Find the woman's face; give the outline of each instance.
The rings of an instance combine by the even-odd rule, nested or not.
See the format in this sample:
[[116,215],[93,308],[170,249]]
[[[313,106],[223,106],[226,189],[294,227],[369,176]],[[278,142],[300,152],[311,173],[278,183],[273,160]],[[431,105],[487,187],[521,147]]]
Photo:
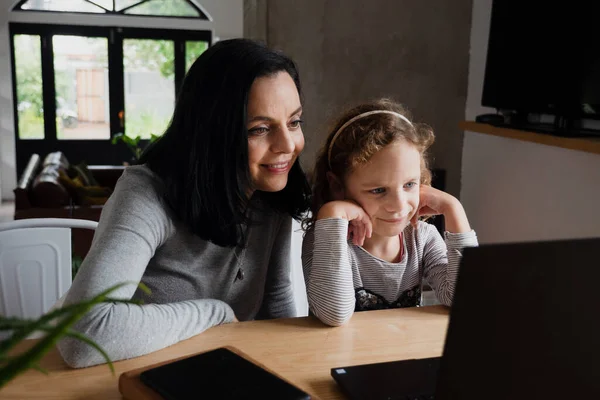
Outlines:
[[259,190],[269,192],[281,191],[286,186],[290,170],[304,146],[304,139],[301,126],[301,119],[302,109],[298,92],[294,81],[287,72],[280,72],[275,75],[258,78],[252,83],[248,103],[248,121],[247,119],[249,169],[252,182],[252,190]]

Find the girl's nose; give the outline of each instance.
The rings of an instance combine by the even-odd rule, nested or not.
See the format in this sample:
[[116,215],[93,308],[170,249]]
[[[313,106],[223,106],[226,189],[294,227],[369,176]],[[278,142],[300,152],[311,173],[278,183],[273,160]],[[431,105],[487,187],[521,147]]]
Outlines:
[[407,200],[406,195],[402,190],[390,193],[389,200],[386,205],[386,211],[390,213],[396,213],[394,214],[402,213],[408,205],[407,204]]

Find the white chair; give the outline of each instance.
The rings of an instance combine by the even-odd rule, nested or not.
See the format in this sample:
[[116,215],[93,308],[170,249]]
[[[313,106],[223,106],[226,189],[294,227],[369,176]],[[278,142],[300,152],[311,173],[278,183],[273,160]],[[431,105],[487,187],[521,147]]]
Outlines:
[[292,222],[291,251],[290,252],[291,274],[290,279],[291,279],[296,308],[296,315],[300,317],[308,315],[308,304],[301,257],[303,236],[303,231],[301,225],[298,221],[294,220]]
[[37,318],[48,311],[67,291],[72,284],[71,228],[78,228],[95,230],[98,224],[94,221],[75,219],[38,218],[18,220],[0,224],[0,316],[12,316],[31,319]]

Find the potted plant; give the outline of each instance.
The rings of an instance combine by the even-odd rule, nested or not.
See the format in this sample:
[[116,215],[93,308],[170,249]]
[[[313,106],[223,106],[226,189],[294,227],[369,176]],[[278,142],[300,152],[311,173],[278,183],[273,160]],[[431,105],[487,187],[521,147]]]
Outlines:
[[[92,298],[81,302],[64,306],[49,312],[35,320],[0,316],[0,331],[12,331],[11,337],[0,341],[0,388],[25,371],[32,368],[45,372],[38,364],[40,360],[62,337],[67,336],[83,341],[93,347],[101,353],[113,373],[114,368],[109,357],[103,349],[88,337],[71,329],[72,325],[84,315],[95,305],[103,302],[139,304],[138,301],[115,299],[108,296],[115,290],[127,284],[123,283],[112,287]],[[41,331],[47,333],[29,349],[20,354],[9,355],[10,351],[17,345],[33,333]],[[149,294],[148,288],[140,283],[139,288]]]
[[121,132],[114,135],[111,140],[112,144],[116,144],[121,141],[129,148],[133,155],[133,160],[134,162],[140,159],[140,158],[147,145],[152,143],[157,140],[160,136],[153,134],[152,133],[148,143],[146,146],[141,146],[140,143],[142,139],[141,136],[131,137]]

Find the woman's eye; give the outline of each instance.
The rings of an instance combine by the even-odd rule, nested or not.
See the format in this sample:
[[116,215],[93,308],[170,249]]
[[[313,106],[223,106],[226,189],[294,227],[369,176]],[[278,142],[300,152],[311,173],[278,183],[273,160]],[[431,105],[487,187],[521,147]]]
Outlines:
[[268,128],[264,127],[257,127],[249,130],[249,134],[253,136],[260,136],[266,134],[269,130]]
[[417,186],[417,182],[410,182],[406,184],[405,183],[405,188],[410,189],[416,186]]
[[290,127],[294,129],[296,129],[300,127],[304,121],[300,119],[296,119],[298,120],[295,120],[290,123]]
[[378,188],[370,190],[370,193],[375,194],[380,194],[385,192],[385,189],[383,188]]

